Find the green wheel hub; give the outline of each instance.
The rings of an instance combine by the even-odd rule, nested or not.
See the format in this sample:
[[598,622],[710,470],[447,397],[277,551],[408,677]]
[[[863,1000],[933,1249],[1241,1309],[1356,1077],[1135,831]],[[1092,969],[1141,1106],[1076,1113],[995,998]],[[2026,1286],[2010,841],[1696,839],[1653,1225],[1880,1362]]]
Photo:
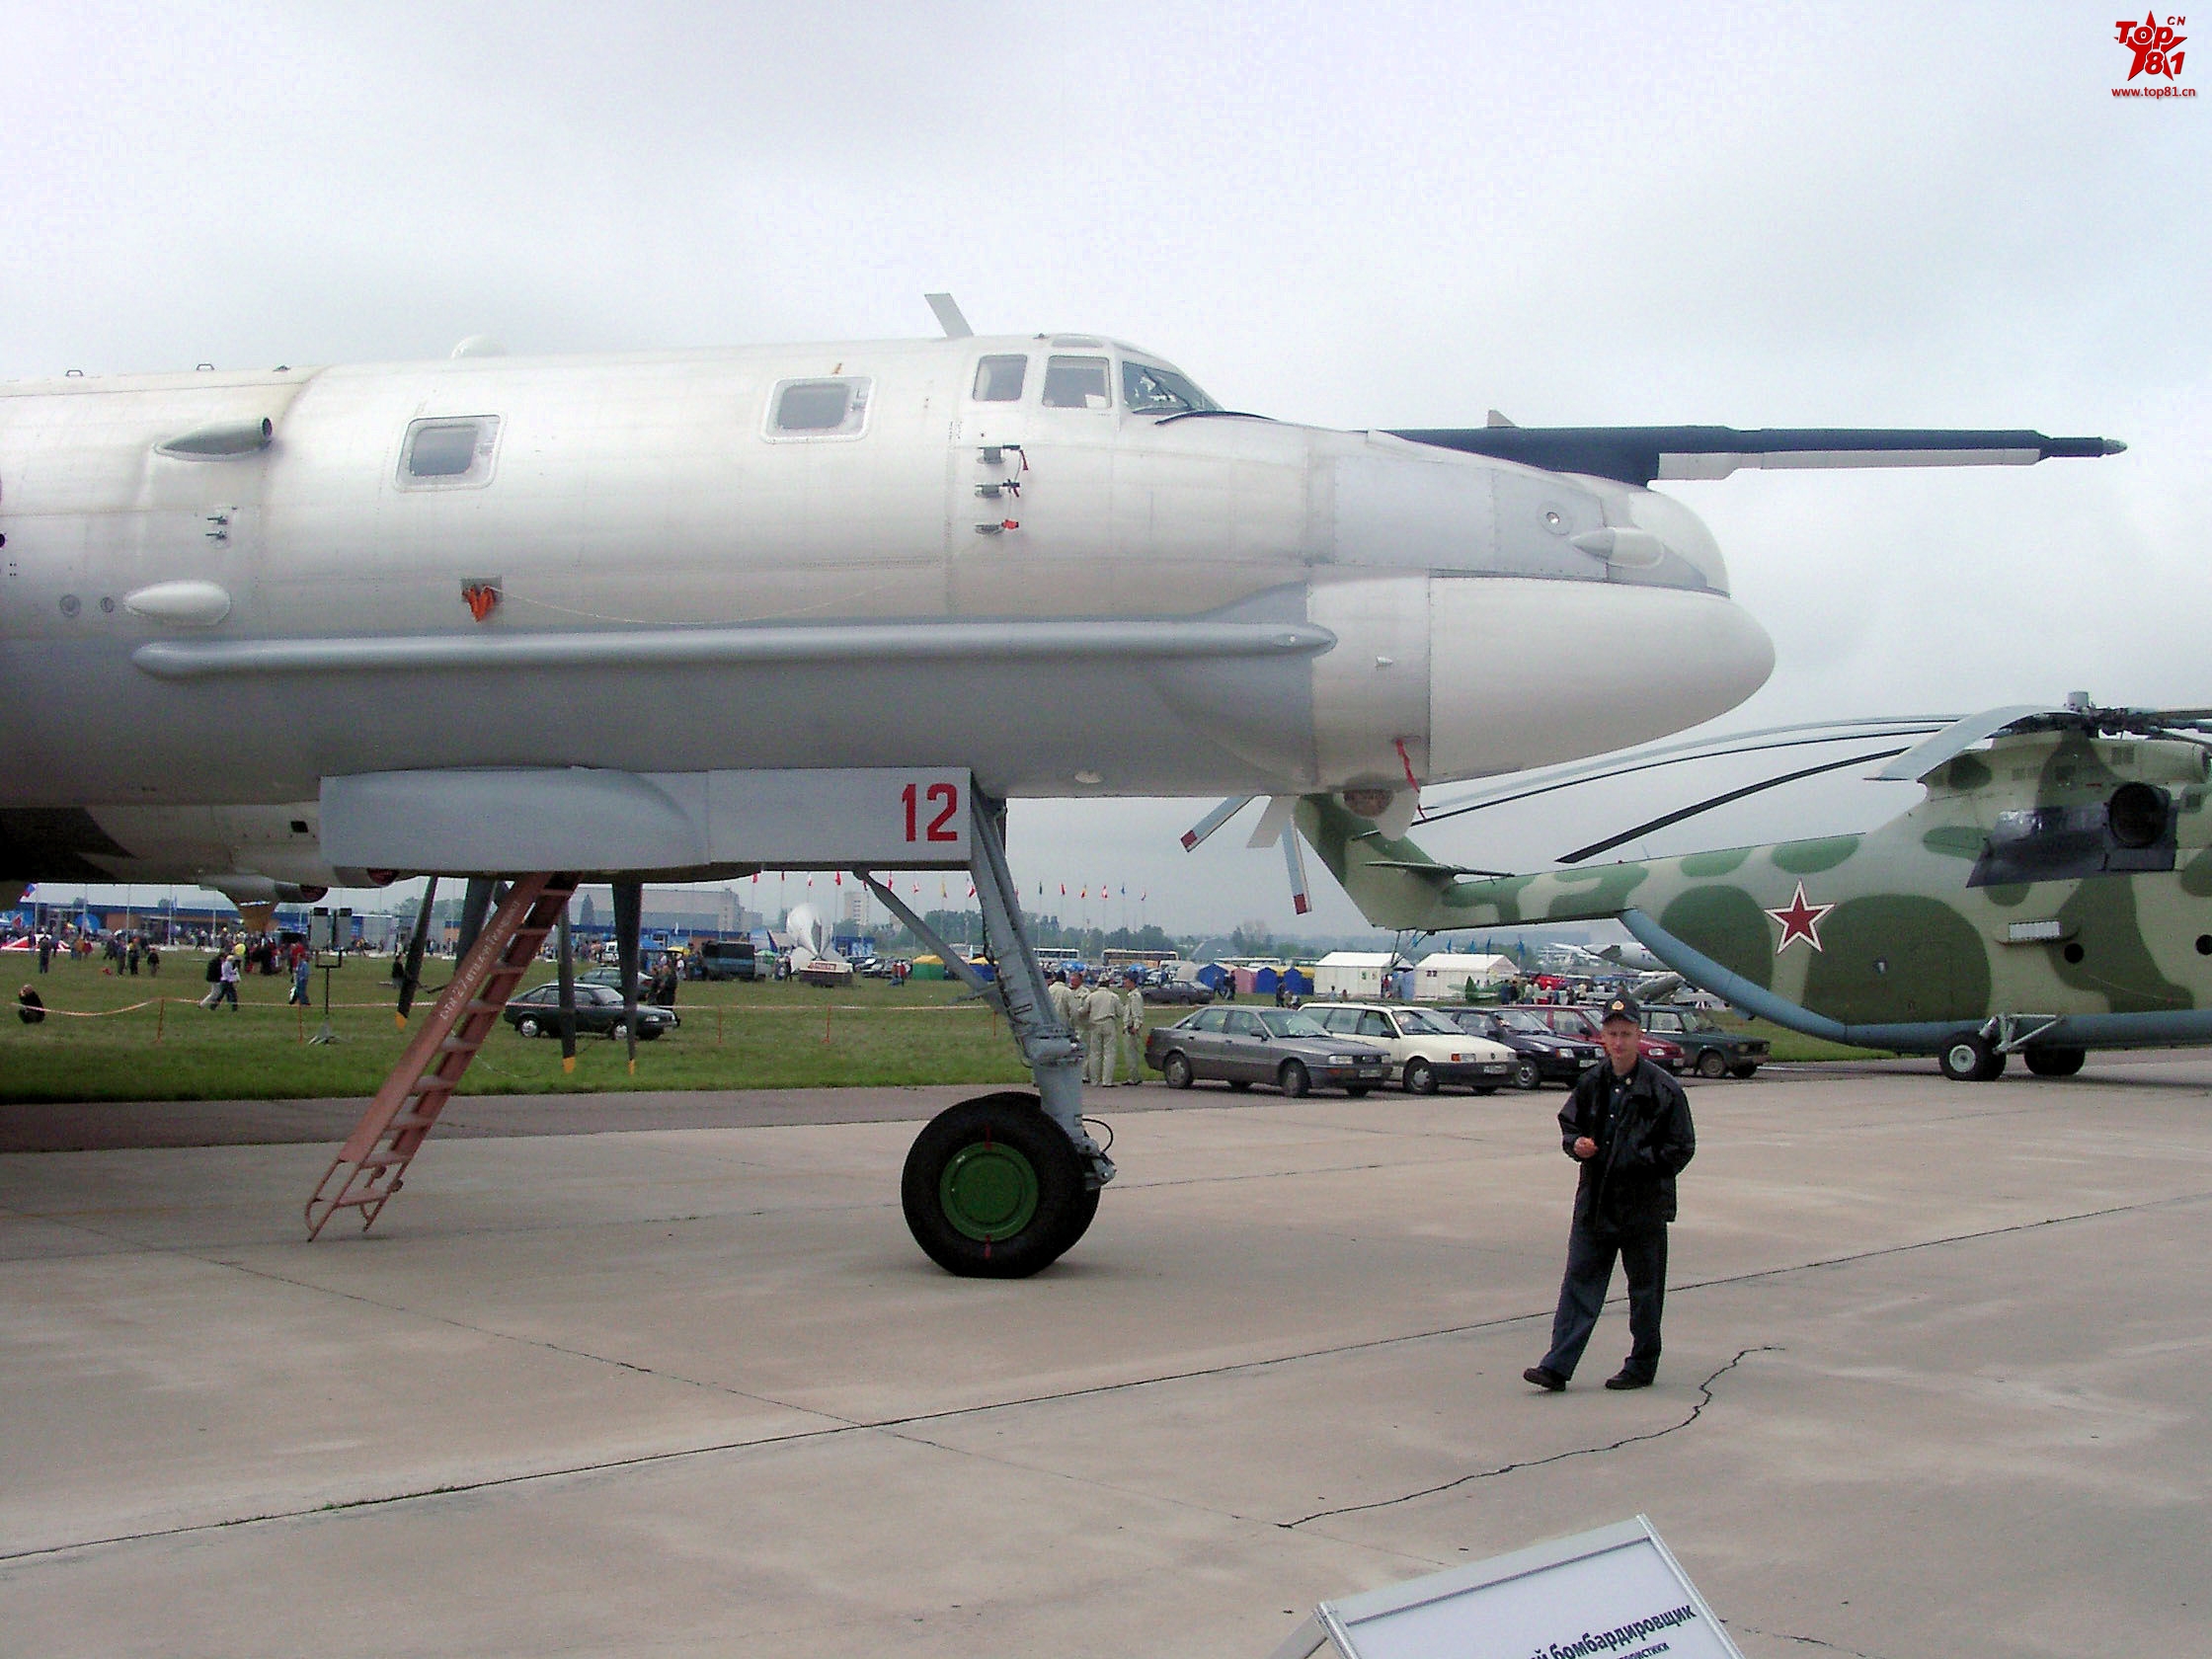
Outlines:
[[962,1147],[946,1163],[938,1184],[939,1201],[946,1221],[965,1237],[988,1244],[1019,1234],[1034,1220],[1039,1206],[1040,1184],[1034,1166],[1020,1150],[1001,1143],[988,1141]]

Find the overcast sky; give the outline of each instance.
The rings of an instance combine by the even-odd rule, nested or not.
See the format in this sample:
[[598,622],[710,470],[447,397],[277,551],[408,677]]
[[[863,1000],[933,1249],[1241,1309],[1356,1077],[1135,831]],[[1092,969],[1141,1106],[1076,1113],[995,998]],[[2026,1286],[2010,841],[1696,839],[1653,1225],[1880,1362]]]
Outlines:
[[[1773,682],[1724,726],[1873,712],[1959,711],[2091,689],[2101,701],[2212,703],[2205,635],[2212,612],[2208,99],[2114,99],[2130,58],[2113,40],[2115,6],[1393,5],[465,6],[0,5],[0,376],[438,356],[479,331],[532,354],[933,333],[920,293],[949,287],[980,330],[1098,329],[1164,353],[1229,406],[1343,427],[1478,424],[1493,405],[1523,424],[1974,425],[2124,437],[2125,457],[1983,471],[1759,475],[1669,487],[1709,522],[1778,654]],[[1204,802],[1020,805],[1012,852],[1024,882],[1125,884],[1172,927],[1292,922],[1279,860],[1226,833],[1188,857],[1174,839]],[[1729,769],[1438,830],[1432,850],[1468,862],[1527,867],[1612,827],[1756,774]],[[1914,792],[1836,784],[1653,837],[1651,853],[1878,822]],[[1317,871],[1320,927],[1354,928],[1357,915]],[[2179,85],[2206,81],[2192,48]]]

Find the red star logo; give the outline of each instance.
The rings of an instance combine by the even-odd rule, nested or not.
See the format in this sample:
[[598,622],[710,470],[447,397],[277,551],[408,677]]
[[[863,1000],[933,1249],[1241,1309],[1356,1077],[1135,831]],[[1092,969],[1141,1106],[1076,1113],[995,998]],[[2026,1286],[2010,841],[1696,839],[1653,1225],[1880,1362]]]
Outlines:
[[1818,925],[1821,919],[1837,907],[1833,905],[1814,905],[1809,903],[1800,879],[1791,903],[1782,908],[1770,909],[1765,912],[1781,924],[1782,932],[1777,951],[1778,956],[1794,939],[1802,937],[1815,952],[1823,949],[1818,934]]

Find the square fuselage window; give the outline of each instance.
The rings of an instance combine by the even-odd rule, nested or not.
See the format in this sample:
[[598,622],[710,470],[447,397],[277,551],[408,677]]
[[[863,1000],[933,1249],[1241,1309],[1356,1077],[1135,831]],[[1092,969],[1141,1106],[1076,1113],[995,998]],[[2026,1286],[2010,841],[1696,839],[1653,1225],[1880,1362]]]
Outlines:
[[409,424],[397,480],[403,488],[445,488],[481,486],[491,480],[501,421],[495,416],[424,419]]
[[857,435],[865,424],[870,382],[864,377],[839,377],[784,381],[777,386],[770,405],[769,435],[781,437],[804,437]]

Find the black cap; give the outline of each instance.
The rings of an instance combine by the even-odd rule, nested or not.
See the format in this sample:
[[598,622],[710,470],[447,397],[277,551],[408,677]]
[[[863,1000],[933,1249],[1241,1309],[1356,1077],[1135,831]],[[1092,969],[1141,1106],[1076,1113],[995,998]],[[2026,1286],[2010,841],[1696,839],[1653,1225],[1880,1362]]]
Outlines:
[[1640,1007],[1634,998],[1624,993],[1612,996],[1604,1005],[1601,1014],[1601,1023],[1615,1019],[1624,1019],[1640,1026],[1641,1020]]

